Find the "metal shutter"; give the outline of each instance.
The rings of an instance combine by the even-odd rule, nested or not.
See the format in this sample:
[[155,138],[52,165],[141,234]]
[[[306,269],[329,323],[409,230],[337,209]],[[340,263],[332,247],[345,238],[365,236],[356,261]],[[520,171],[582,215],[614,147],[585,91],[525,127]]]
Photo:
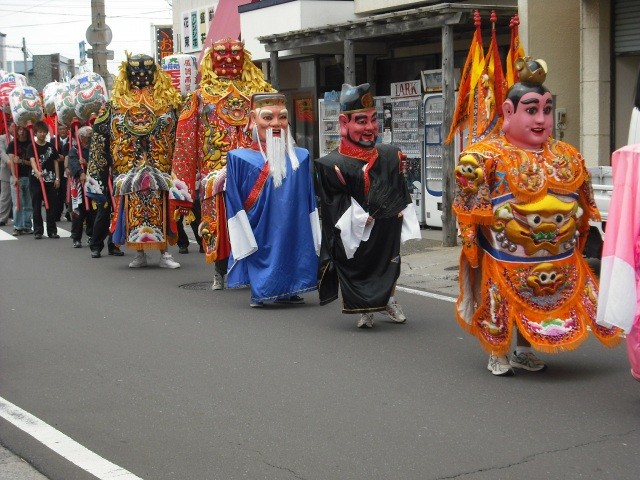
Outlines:
[[614,0],[614,49],[616,55],[632,54],[636,54],[640,53],[640,0]]

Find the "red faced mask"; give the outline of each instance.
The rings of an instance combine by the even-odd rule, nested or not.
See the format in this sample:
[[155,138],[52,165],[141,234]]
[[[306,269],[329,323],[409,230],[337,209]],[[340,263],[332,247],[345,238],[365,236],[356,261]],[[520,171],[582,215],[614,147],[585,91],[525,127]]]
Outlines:
[[213,44],[211,52],[212,58],[212,64],[214,72],[218,77],[229,78],[236,78],[240,77],[244,63],[244,45],[240,42],[230,39],[225,39],[217,41]]

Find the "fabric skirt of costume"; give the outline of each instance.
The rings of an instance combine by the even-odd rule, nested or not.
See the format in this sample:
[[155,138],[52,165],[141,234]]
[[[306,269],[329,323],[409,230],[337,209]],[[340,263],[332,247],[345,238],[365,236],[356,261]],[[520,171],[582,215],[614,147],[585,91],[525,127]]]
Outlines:
[[575,349],[588,337],[588,328],[604,346],[616,346],[621,340],[618,329],[610,329],[596,324],[596,314],[598,290],[597,280],[579,251],[575,250],[571,255],[551,261],[533,262],[508,262],[497,259],[485,251],[481,256],[481,269],[472,269],[463,254],[460,266],[460,295],[457,302],[457,314],[460,325],[470,333],[477,337],[486,350],[497,355],[506,355],[509,351],[515,327],[535,349],[549,353]]
[[147,190],[116,197],[116,210],[118,214],[112,227],[114,244],[123,244],[130,249],[139,250],[167,250],[167,197],[165,192],[158,190]]

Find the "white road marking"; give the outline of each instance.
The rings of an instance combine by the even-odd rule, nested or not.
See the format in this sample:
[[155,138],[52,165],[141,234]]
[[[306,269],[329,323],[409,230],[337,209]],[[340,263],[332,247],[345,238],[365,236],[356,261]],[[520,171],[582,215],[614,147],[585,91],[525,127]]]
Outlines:
[[426,297],[434,298],[435,299],[447,301],[452,303],[456,303],[457,298],[447,296],[438,294],[409,288],[405,287],[397,286],[396,290],[402,291],[408,293]]
[[[19,237],[14,237],[11,233],[4,230],[0,230],[0,241],[9,240],[17,240],[22,237],[27,238],[33,238],[33,234],[23,235]],[[58,235],[62,238],[71,238],[71,232],[62,228],[58,227],[57,230]],[[43,235],[43,239],[47,237],[46,234],[46,224],[45,227],[45,234]]]
[[59,227],[58,226],[57,231],[58,235],[62,238],[70,238],[71,236],[71,232],[66,230]]
[[18,238],[13,236],[12,234],[3,230],[0,230],[0,241],[9,240],[17,240]]
[[101,480],[141,480],[139,477],[99,456],[41,420],[1,397],[0,398],[0,416],[66,459]]

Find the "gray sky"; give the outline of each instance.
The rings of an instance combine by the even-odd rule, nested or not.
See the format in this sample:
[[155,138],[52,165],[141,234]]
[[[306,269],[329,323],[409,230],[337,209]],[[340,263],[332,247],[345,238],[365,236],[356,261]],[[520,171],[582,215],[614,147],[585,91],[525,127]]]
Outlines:
[[[26,38],[27,50],[33,54],[43,54],[58,53],[79,63],[79,41],[86,40],[85,33],[91,22],[91,0],[0,0],[0,32],[6,34],[5,42],[8,47],[22,47],[22,37]],[[171,8],[167,0],[105,0],[106,24],[111,28],[113,36],[111,43],[107,48],[114,51],[115,59],[108,62],[109,72],[116,74],[119,64],[125,57],[125,50],[135,53],[145,53],[153,55],[151,51],[151,24],[171,24],[172,20]],[[18,48],[6,48],[7,60],[15,60],[22,61],[22,51]],[[92,60],[87,59],[90,69]]]

